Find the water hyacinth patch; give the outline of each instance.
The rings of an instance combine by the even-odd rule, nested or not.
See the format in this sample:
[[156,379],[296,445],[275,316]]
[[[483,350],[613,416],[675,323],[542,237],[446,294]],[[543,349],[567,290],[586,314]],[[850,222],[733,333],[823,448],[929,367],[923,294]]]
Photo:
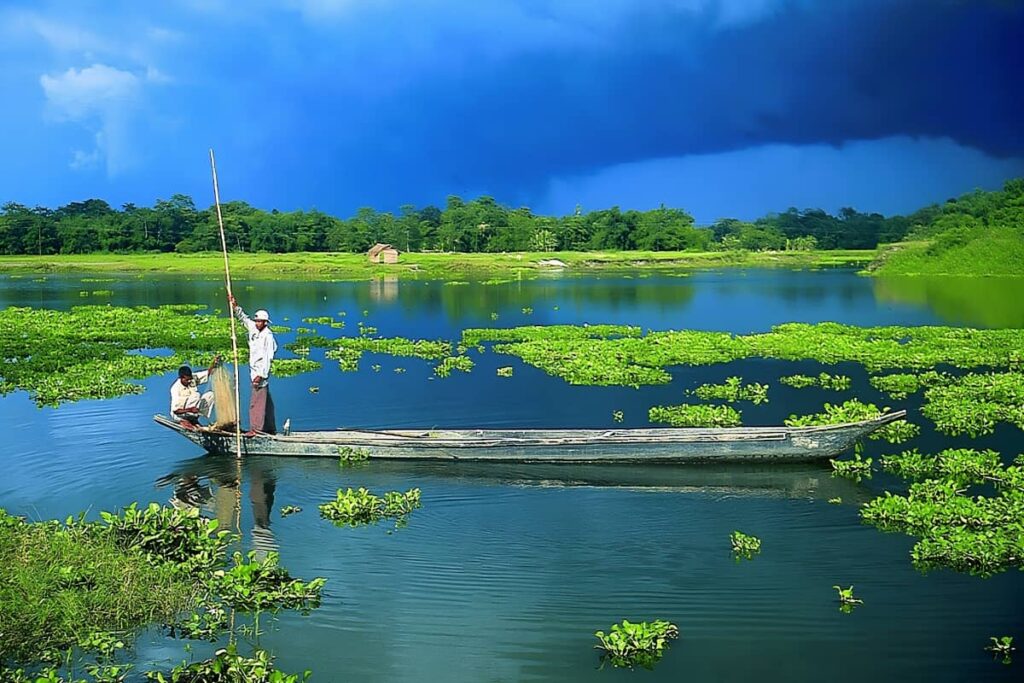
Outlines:
[[754,536],[745,534],[735,529],[730,536],[730,541],[732,550],[737,559],[741,558],[752,559],[754,555],[759,553],[761,549],[761,540]]
[[440,364],[433,369],[436,376],[444,378],[449,376],[453,370],[458,370],[462,372],[470,372],[474,365],[473,361],[469,357],[462,355],[457,356],[450,356],[443,359]]
[[265,650],[257,649],[251,657],[245,657],[238,653],[236,644],[230,644],[228,648],[217,650],[210,659],[192,663],[183,662],[167,674],[155,671],[147,672],[147,679],[156,683],[304,683],[313,674],[308,670],[301,674],[288,674],[275,669],[272,656]]
[[863,600],[855,597],[852,585],[847,588],[843,588],[838,585],[834,585],[833,589],[837,591],[837,595],[840,605],[840,611],[847,613],[851,612],[855,606],[863,604]]
[[705,400],[717,399],[729,402],[749,401],[757,405],[768,401],[767,394],[768,386],[760,383],[743,384],[741,377],[730,377],[722,384],[703,384],[690,392],[698,397]]
[[1016,649],[1013,645],[1014,638],[1010,636],[1004,636],[1000,637],[990,637],[990,644],[985,647],[986,650],[992,652],[994,658],[1001,659],[1003,664],[1008,664],[1012,663],[1011,653]]
[[852,460],[841,460],[831,459],[830,463],[833,469],[833,475],[848,478],[858,482],[865,478],[870,478],[872,473],[872,458],[862,458],[860,453],[856,452]]
[[651,670],[661,658],[668,647],[669,641],[678,637],[679,631],[676,625],[664,620],[634,623],[624,619],[621,623],[613,624],[608,633],[599,630],[594,634],[600,643],[594,647],[602,651],[602,663],[606,661],[616,667],[625,667],[632,668],[639,666]]
[[899,454],[882,457],[881,464],[884,470],[896,475],[913,480],[939,479],[952,481],[960,485],[967,485],[999,480],[1003,472],[1002,464],[998,453],[991,450],[959,449],[946,449],[934,455],[921,454],[916,448]]
[[339,489],[335,499],[319,506],[321,516],[332,521],[338,526],[358,526],[376,523],[387,518],[403,519],[414,510],[421,506],[419,489],[415,488],[404,492],[388,492],[382,497],[376,495],[365,488],[354,489],[350,488],[344,490]]
[[902,399],[925,388],[947,383],[953,379],[951,375],[931,370],[921,373],[897,373],[877,376],[873,376],[868,380],[873,387],[895,399]]
[[1016,372],[969,374],[944,384],[927,389],[922,413],[935,422],[937,429],[943,433],[953,435],[967,434],[973,437],[992,433],[997,423],[1006,422],[1024,430],[1024,373]]
[[682,404],[670,406],[655,406],[649,409],[649,420],[653,423],[665,423],[675,427],[732,427],[741,425],[741,413],[728,405]]
[[843,375],[834,375],[822,372],[815,376],[803,375],[799,374],[782,377],[779,381],[784,384],[796,388],[805,388],[815,386],[828,390],[837,391],[842,391],[850,388],[852,382],[849,376]]
[[321,590],[327,579],[318,578],[305,582],[291,577],[287,570],[279,565],[277,553],[270,552],[262,559],[257,559],[255,551],[244,556],[237,551],[232,555],[233,565],[225,570],[218,570],[213,573],[215,589],[224,602],[234,608],[245,612],[258,613],[270,610],[293,609],[306,612],[319,606],[321,598]]

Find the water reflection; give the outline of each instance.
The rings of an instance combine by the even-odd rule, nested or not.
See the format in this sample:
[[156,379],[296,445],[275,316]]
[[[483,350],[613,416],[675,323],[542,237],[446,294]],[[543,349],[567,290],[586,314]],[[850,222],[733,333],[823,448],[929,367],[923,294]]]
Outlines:
[[874,279],[876,297],[879,301],[890,302],[926,307],[934,311],[944,322],[999,328],[1024,328],[1024,279],[1012,277],[984,278],[976,277],[928,276],[909,277],[887,277]]
[[256,553],[258,559],[263,559],[268,552],[279,552],[279,547],[271,527],[277,481],[274,471],[260,462],[250,459],[240,463],[232,457],[204,456],[182,462],[176,470],[159,478],[156,482],[156,488],[173,487],[168,503],[176,507],[197,507],[205,514],[218,520],[220,529],[241,531],[241,505],[243,489],[247,486],[249,503],[252,519],[250,546]]

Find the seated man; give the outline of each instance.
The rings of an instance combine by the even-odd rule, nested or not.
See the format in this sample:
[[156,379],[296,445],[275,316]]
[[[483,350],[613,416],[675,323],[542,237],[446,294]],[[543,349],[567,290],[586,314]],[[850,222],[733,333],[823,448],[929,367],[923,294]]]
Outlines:
[[214,393],[210,391],[200,394],[197,387],[209,380],[210,373],[217,363],[220,357],[216,357],[209,369],[194,374],[191,368],[186,365],[179,368],[178,378],[171,387],[171,415],[183,427],[189,429],[196,429],[199,425],[200,416],[210,418],[214,405]]

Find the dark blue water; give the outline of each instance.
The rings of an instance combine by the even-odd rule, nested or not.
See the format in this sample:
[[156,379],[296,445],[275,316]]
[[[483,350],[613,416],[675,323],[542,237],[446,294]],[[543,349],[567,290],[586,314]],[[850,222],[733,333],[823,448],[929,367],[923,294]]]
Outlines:
[[[445,681],[594,680],[639,676],[652,680],[1020,680],[1020,663],[1003,667],[982,650],[990,635],[1024,635],[1019,571],[984,580],[944,571],[918,574],[908,560],[912,539],[860,525],[857,505],[902,482],[880,475],[859,484],[830,477],[827,466],[706,468],[372,463],[342,470],[333,460],[250,459],[244,463],[239,491],[234,461],[208,457],[150,420],[167,409],[170,375],[147,380],[143,395],[38,410],[22,393],[0,399],[0,429],[4,435],[0,506],[39,520],[175,497],[190,499],[231,526],[239,499],[245,547],[279,551],[283,562],[297,577],[327,576],[324,605],[307,617],[286,613],[260,642],[275,651],[284,670],[313,669],[314,680]],[[977,305],[951,294],[952,286],[880,283],[845,271],[798,272],[753,270],[698,273],[687,277],[572,278],[455,286],[434,282],[240,282],[235,289],[244,306],[268,308],[278,324],[297,326],[301,317],[346,313],[347,329],[327,334],[355,334],[358,320],[387,336],[456,339],[465,327],[561,323],[625,323],[652,329],[691,328],[752,332],[786,321],[904,324],[1017,325],[1018,299],[999,283]],[[734,375],[771,384],[769,405],[741,406],[747,424],[776,424],[790,414],[852,397],[916,411],[920,398],[895,403],[871,390],[859,365],[824,366],[756,360],[699,368],[674,368],[672,384],[656,388],[575,387],[488,349],[470,373],[438,379],[424,360],[366,355],[356,373],[342,373],[331,360],[317,373],[273,380],[279,419],[291,416],[293,430],[351,426],[611,426],[613,410],[623,410],[626,426],[644,426],[649,406],[686,401],[685,389]],[[52,277],[0,279],[0,306],[153,305],[184,302],[220,305],[223,295],[219,281],[150,277],[95,283]],[[680,637],[654,672],[599,670],[592,633],[622,619],[669,619],[679,625]],[[316,506],[347,485],[380,491],[420,486],[424,502],[406,527],[337,528],[318,518]],[[791,389],[777,383],[779,375],[824,370],[852,375],[856,386],[846,393]],[[180,662],[181,646],[143,637],[137,655],[140,666]],[[734,562],[727,537],[734,528],[761,537],[764,551],[752,562]],[[853,585],[865,604],[850,614],[839,613],[832,585]],[[981,443],[1015,456],[1021,432],[1006,427]],[[926,431],[915,444],[925,450],[966,443]],[[304,512],[281,519],[282,505],[300,505]],[[869,442],[872,456],[897,449]],[[515,368],[511,379],[495,376],[501,365]],[[82,297],[79,291],[112,290],[113,294]]]

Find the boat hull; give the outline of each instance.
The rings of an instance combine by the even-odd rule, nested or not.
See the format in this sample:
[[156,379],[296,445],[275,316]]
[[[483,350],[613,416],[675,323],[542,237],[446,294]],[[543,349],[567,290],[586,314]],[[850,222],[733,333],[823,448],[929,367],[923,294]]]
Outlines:
[[[358,453],[371,459],[545,463],[705,463],[730,462],[811,461],[834,457],[852,447],[856,441],[885,424],[903,418],[905,413],[901,411],[863,422],[821,427],[745,427],[714,429],[668,428],[664,429],[558,430],[342,430],[242,437],[242,455],[250,456],[338,457],[345,454]],[[160,424],[179,433],[210,453],[231,454],[236,452],[236,435],[222,432],[188,430],[160,415],[153,418]]]

